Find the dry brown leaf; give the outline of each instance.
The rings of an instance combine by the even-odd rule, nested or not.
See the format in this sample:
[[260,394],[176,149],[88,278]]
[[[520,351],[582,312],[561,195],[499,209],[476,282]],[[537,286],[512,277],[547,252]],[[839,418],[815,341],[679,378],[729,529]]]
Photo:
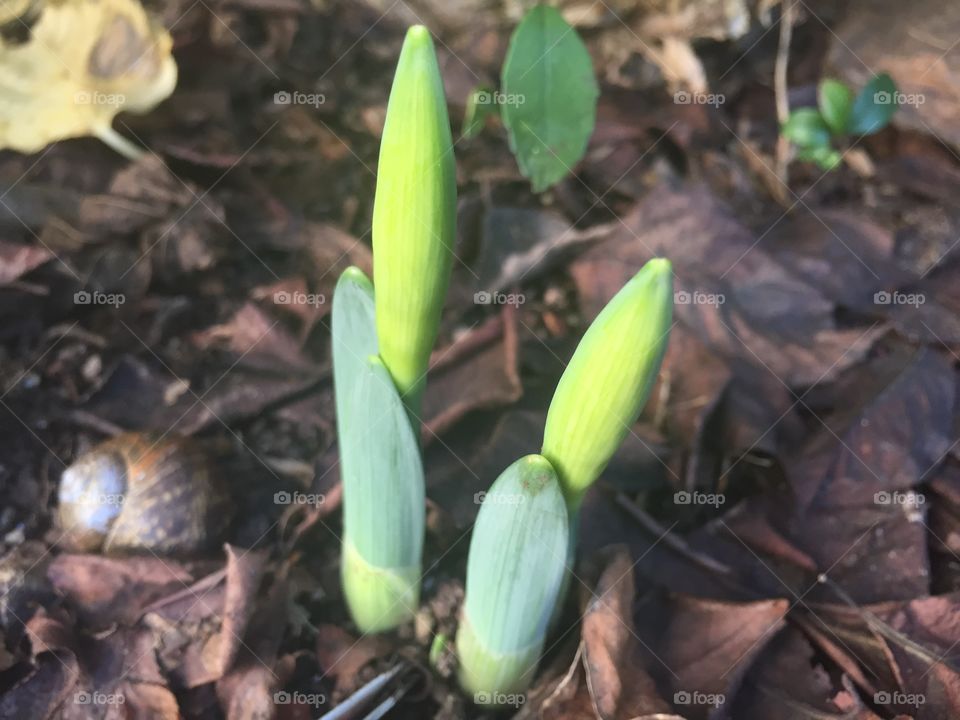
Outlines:
[[19,245],[2,241],[0,245],[0,284],[9,284],[28,272],[48,261],[54,256],[46,248],[29,245]]
[[625,546],[616,549],[601,575],[584,613],[582,631],[583,666],[586,673],[587,686],[598,716],[605,720],[625,719],[669,713],[670,707],[659,695],[654,681],[637,660],[638,642],[632,620],[634,589],[633,559]]
[[148,18],[142,6],[134,0],[71,0],[47,3],[31,32],[29,41],[19,44],[0,43],[0,147],[32,153],[57,140],[93,134],[127,155],[137,152],[131,144],[111,129],[112,118],[121,111],[146,112],[171,94],[176,83],[177,67],[171,55],[172,39],[166,31]]

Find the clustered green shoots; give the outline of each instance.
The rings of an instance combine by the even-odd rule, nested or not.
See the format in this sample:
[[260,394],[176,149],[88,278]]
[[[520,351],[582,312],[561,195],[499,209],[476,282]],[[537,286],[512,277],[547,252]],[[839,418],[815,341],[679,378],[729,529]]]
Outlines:
[[565,571],[573,556],[573,532],[584,493],[598,478],[642,410],[657,376],[672,325],[672,270],[669,261],[658,259],[648,262],[606,306],[585,333],[559,383],[548,412],[542,454],[529,456],[514,463],[497,479],[480,508],[469,551],[464,610],[456,640],[462,686],[483,703],[503,704],[531,683],[550,624],[570,576]]
[[420,403],[429,356],[435,341],[452,261],[456,196],[452,143],[443,88],[432,40],[426,28],[415,25],[406,34],[390,96],[381,147],[373,220],[374,284],[359,270],[351,267],[340,277],[334,294],[332,320],[334,379],[343,488],[344,523],[341,571],[344,596],[354,621],[363,632],[379,632],[395,627],[414,615],[419,602],[425,506],[424,478],[418,438]]
[[[412,617],[419,603],[425,508],[424,476],[418,439],[421,396],[451,269],[456,203],[455,166],[443,87],[431,38],[424,27],[413,27],[407,33],[391,92],[381,147],[373,221],[374,283],[356,268],[347,269],[337,283],[332,307],[332,340],[344,507],[342,581],[347,605],[361,632],[377,632],[393,628]],[[661,363],[672,321],[672,270],[667,260],[652,260],[612,299],[585,333],[560,381],[549,410],[541,454],[524,457],[508,467],[493,484],[478,513],[469,554],[463,612],[456,639],[461,685],[485,705],[507,703],[530,684],[568,579],[579,507],[585,492],[599,476],[644,406]],[[540,7],[531,12],[513,41],[509,59],[519,83],[531,72],[547,72],[534,63],[537,47],[547,48],[566,27],[554,9]],[[579,46],[551,62],[580,71],[584,99],[596,100],[591,69],[579,59]],[[547,139],[573,141],[568,151],[579,153],[592,125],[592,110],[580,111],[582,124],[569,136]],[[514,143],[527,130],[526,111],[503,109]],[[531,176],[540,188],[559,178],[549,162],[541,167],[531,160]],[[549,93],[538,98],[541,111],[563,99]],[[535,81],[526,91],[539,94]]]
[[845,83],[832,79],[823,79],[818,88],[818,108],[804,107],[792,111],[781,129],[781,134],[796,146],[798,159],[815,163],[825,170],[831,170],[839,166],[842,160],[842,153],[836,147],[851,137],[855,139],[878,132],[888,124],[897,107],[899,95],[896,85],[890,76],[884,73],[873,77],[856,96]]

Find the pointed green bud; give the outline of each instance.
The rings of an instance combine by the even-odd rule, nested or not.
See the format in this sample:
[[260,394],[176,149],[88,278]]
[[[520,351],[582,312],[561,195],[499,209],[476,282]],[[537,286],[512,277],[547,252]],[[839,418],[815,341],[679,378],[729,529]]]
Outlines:
[[375,298],[371,284],[361,271],[351,267],[340,277],[333,297],[332,326],[335,398],[337,410],[343,496],[343,548],[341,567],[344,595],[354,621],[363,633],[392,629],[412,616],[418,608],[424,528],[425,488],[418,442],[399,394],[377,351],[374,314]]
[[382,357],[401,395],[414,415],[419,415],[419,402],[429,358],[435,341],[451,268],[455,238],[456,192],[455,166],[449,121],[441,76],[430,34],[423,26],[413,26],[407,32],[390,94],[380,151],[372,226],[376,296],[376,321]]
[[456,638],[460,681],[465,690],[483,703],[502,703],[501,698],[523,691],[531,682],[542,652],[547,631],[564,575],[568,541],[568,515],[555,470],[543,456],[531,455],[516,461],[500,475],[484,498],[473,531],[468,561],[464,607]]
[[650,261],[615,295],[588,328],[561,378],[548,411],[542,453],[556,467],[569,507],[576,511],[586,490],[599,476],[641,412],[658,373],[672,325],[673,290],[671,264],[665,258]]

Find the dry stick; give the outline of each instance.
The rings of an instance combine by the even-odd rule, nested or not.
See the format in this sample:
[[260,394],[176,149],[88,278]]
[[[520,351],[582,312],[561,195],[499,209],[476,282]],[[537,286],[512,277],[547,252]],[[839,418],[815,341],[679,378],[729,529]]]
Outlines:
[[899,645],[907,652],[924,661],[934,664],[942,663],[955,671],[960,670],[956,662],[951,659],[941,657],[923,645],[914,641],[898,631],[871,612],[859,606],[854,599],[836,583],[825,575],[821,575],[818,580],[832,590],[856,614],[877,634]]
[[662,542],[675,551],[706,570],[725,576],[733,576],[732,568],[708,556],[693,550],[680,536],[673,533],[664,527],[637,505],[623,492],[617,492],[615,499],[616,503],[630,514],[647,531],[657,537],[662,537]]
[[[787,80],[787,73],[794,18],[794,6],[789,0],[782,5],[782,14],[780,26],[779,42],[774,71],[774,81],[778,124],[781,128],[789,117],[789,106]],[[775,199],[784,206],[788,206],[788,167],[791,157],[791,147],[789,141],[782,133],[778,133],[776,152],[775,171],[779,183],[775,185],[774,191]]]
[[75,409],[63,414],[62,418],[70,423],[83,428],[93,430],[108,437],[115,437],[125,432],[125,428],[108,420],[101,418],[90,412],[80,409]]

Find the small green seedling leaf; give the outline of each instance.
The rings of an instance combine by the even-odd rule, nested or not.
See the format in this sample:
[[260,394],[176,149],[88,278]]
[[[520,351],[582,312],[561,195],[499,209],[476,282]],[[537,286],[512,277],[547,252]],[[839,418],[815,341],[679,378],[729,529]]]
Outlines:
[[800,148],[809,148],[830,145],[830,130],[819,111],[813,108],[800,108],[791,112],[781,131],[782,135]]
[[380,150],[372,224],[377,330],[381,355],[413,417],[419,416],[419,403],[430,353],[435,342],[452,263],[455,232],[456,195],[455,164],[444,90],[432,40],[426,28],[416,25],[407,32],[390,94]]
[[841,82],[833,79],[825,79],[820,84],[818,90],[818,103],[821,116],[833,135],[844,135],[847,131],[854,100],[852,92],[848,86]]
[[450,639],[443,633],[437,633],[434,637],[431,643],[428,655],[428,661],[431,667],[438,668],[443,658],[451,649]]
[[819,146],[810,148],[800,148],[797,154],[798,159],[815,163],[826,172],[834,169],[840,165],[842,161],[842,157],[841,153],[829,146]]
[[503,121],[507,129],[511,148],[517,159],[521,171],[531,182],[534,191],[540,192],[562,179],[582,158],[595,123],[598,90],[589,53],[578,35],[554,8],[540,5],[529,11],[512,35],[503,69],[502,94],[499,99]]
[[503,703],[499,698],[523,691],[532,681],[564,576],[568,543],[569,519],[557,476],[549,461],[538,455],[529,455],[510,465],[493,484],[484,499],[473,530],[467,568],[464,609],[456,640],[462,686],[482,703]]
[[868,82],[857,96],[852,107],[849,128],[849,132],[858,136],[873,134],[884,128],[890,121],[897,108],[897,86],[888,74],[884,73],[874,77]]
[[559,382],[548,411],[542,453],[556,469],[569,507],[575,513],[586,490],[598,478],[642,410],[658,373],[672,325],[673,294],[671,263],[664,259],[655,259],[648,262],[609,302],[586,331]]
[[478,86],[472,91],[467,100],[462,129],[462,136],[470,140],[481,132],[488,118],[497,113],[497,106],[495,100],[499,96],[489,88],[484,86]]

